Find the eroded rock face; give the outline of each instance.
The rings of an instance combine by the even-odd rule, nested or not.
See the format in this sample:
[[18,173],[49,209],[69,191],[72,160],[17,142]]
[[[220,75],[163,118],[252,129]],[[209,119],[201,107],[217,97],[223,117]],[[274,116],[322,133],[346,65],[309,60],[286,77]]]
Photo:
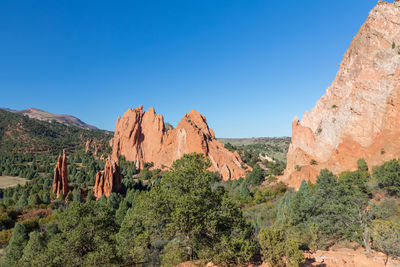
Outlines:
[[140,169],[143,168],[145,162],[153,162],[155,168],[159,168],[163,169],[172,165],[175,160],[181,158],[184,154],[196,152],[202,153],[209,158],[212,164],[211,170],[220,172],[224,180],[231,179],[237,179],[246,175],[245,168],[251,169],[243,163],[239,155],[224,148],[223,144],[216,140],[213,130],[208,127],[205,117],[195,110],[190,111],[178,124],[176,129],[170,129],[167,131],[164,124],[163,116],[155,113],[154,108],[150,108],[147,112],[143,112],[143,107],[141,106],[135,109],[129,109],[123,116],[118,118],[116,125],[112,146],[113,150],[112,159],[117,160],[121,155],[125,156],[126,160],[136,163],[136,167]]
[[65,198],[69,192],[68,179],[67,160],[65,150],[63,150],[63,156],[59,155],[58,160],[56,166],[54,170],[53,187],[53,191],[56,195],[57,199],[59,197],[61,193],[62,193]]
[[85,153],[93,152],[91,153],[95,156],[97,156],[99,149],[102,146],[94,139],[88,139],[85,144]]
[[325,167],[336,173],[356,169],[356,163],[359,158],[365,158],[370,167],[382,163],[387,160],[400,156],[400,25],[400,8],[398,2],[392,4],[380,1],[370,13],[368,18],[357,33],[344,57],[336,77],[332,84],[310,112],[306,112],[300,122],[296,117],[292,125],[292,140],[287,157],[287,166],[283,180],[295,187],[299,188],[302,178],[314,182],[319,171]]
[[118,192],[121,187],[121,175],[119,163],[118,161],[114,161],[108,158],[106,161],[105,167],[103,171],[98,171],[96,175],[95,185],[93,190],[95,198],[97,199],[104,195],[107,197],[113,192]]

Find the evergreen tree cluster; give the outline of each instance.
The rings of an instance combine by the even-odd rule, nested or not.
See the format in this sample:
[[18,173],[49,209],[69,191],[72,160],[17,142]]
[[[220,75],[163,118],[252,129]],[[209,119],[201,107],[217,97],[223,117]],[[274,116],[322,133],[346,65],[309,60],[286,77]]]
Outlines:
[[110,154],[110,149],[108,143],[112,136],[107,132],[100,130],[89,130],[73,126],[69,126],[55,122],[50,123],[29,118],[25,116],[0,109],[0,153],[49,153],[47,152],[56,153],[67,147],[69,151],[79,151],[84,149],[84,144],[85,140],[95,140],[98,145],[98,153]]
[[54,168],[56,156],[47,159],[33,155],[2,155],[2,165],[34,165],[37,175],[25,185],[0,190],[0,245],[6,246],[6,265],[11,266],[130,266],[135,265],[172,266],[187,260],[198,260],[228,266],[245,264],[261,258],[273,266],[299,266],[304,261],[303,250],[325,249],[340,242],[355,242],[367,248],[371,244],[374,249],[384,252],[388,256],[399,256],[400,216],[398,193],[399,162],[395,159],[375,168],[371,177],[365,160],[358,160],[358,170],[335,175],[327,170],[322,170],[315,184],[302,182],[298,191],[294,191],[281,182],[269,179],[268,171],[256,164],[251,172],[244,178],[222,182],[218,174],[207,171],[211,163],[201,154],[189,154],[174,162],[169,171],[152,169],[152,163],[147,164],[139,173],[133,164],[121,157],[122,190],[107,197],[103,196],[96,201],[91,190],[96,172],[104,167],[104,163],[92,155],[78,152],[68,156],[71,192],[57,200],[51,192],[51,173],[45,171]]

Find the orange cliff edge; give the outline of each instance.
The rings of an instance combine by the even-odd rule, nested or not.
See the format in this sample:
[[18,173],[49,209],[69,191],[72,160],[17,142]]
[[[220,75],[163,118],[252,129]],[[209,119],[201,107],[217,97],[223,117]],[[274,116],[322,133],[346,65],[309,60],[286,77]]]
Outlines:
[[349,48],[345,54],[339,70],[332,84],[310,112],[306,112],[300,122],[296,117],[292,125],[292,138],[287,157],[287,167],[281,180],[298,189],[303,179],[315,182],[320,170],[326,167],[336,174],[348,170],[356,170],[358,158],[365,158],[369,167],[381,164],[386,161],[400,156],[400,6],[400,1],[389,3],[380,1],[373,9],[353,40]]

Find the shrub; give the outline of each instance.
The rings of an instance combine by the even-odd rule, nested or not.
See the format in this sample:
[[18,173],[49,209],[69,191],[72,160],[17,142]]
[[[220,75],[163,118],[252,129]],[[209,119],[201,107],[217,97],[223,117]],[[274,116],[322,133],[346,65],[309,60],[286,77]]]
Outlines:
[[265,179],[266,174],[264,170],[257,164],[256,164],[251,172],[248,173],[246,177],[246,181],[249,185],[256,186],[260,185]]
[[377,203],[373,203],[371,209],[371,211],[373,215],[376,219],[385,219],[389,218],[389,217],[397,214],[398,215],[400,211],[400,207],[399,207],[394,199],[392,199],[384,198],[383,200]]
[[400,256],[400,226],[393,222],[381,220],[374,220],[372,224],[373,246],[377,249],[381,251],[386,254],[386,258],[385,265],[386,265],[389,256],[396,256],[394,257]]
[[15,227],[11,237],[9,245],[7,247],[6,261],[9,266],[14,266],[21,257],[22,257],[24,248],[28,242],[28,237],[27,230],[24,224],[20,223],[15,226]]
[[386,162],[382,165],[374,169],[374,176],[376,179],[380,188],[386,189],[389,194],[392,195],[400,195],[400,165],[398,161],[399,160],[394,160],[396,159]]
[[164,266],[175,266],[185,261],[186,259],[185,248],[180,244],[182,243],[176,240],[172,240],[165,246],[163,250],[163,254],[161,258],[161,265]]
[[368,166],[365,160],[366,159],[361,158],[359,160],[358,158],[357,165],[358,170],[363,171],[368,171]]
[[241,195],[245,197],[251,196],[250,195],[250,191],[249,189],[246,181],[243,181],[241,185],[239,190]]
[[3,246],[9,243],[10,240],[13,232],[13,229],[7,229],[9,230],[4,230],[0,232],[0,246]]
[[282,229],[270,228],[265,228],[260,231],[259,236],[259,243],[260,243],[262,259],[267,262],[272,266],[298,266],[305,261],[304,255],[300,249],[297,241],[291,238],[287,237],[286,233]]

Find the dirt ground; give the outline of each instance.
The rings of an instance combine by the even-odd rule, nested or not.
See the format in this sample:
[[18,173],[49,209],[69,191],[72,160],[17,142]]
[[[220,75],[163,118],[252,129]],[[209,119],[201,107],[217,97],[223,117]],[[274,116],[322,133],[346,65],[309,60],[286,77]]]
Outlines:
[[[337,249],[328,251],[321,251],[319,250],[314,253],[305,253],[306,261],[305,263],[301,264],[301,267],[400,267],[400,261],[390,257],[386,266],[385,264],[386,256],[382,253],[373,251],[368,255],[366,255],[364,249],[361,248],[356,250],[344,248]],[[176,266],[179,267],[198,267],[202,266],[211,267],[218,267],[211,263],[205,264],[207,265],[202,264],[198,261],[199,262],[185,262]],[[247,267],[268,267],[269,265],[265,263],[253,265],[254,264],[247,265]]]

